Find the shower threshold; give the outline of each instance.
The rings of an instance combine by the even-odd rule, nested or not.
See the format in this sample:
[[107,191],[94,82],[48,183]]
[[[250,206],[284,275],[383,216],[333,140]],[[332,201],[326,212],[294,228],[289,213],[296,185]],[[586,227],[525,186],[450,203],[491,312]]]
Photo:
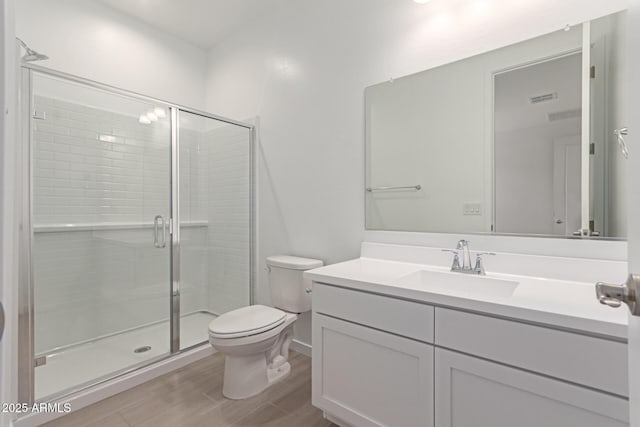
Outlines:
[[[148,361],[165,356],[169,353],[169,322],[165,321],[126,331],[63,349],[47,356],[45,364],[35,368],[35,399],[39,400],[81,386]],[[180,322],[182,348],[188,348],[208,340],[208,325],[216,316],[210,313],[201,311],[182,316]]]

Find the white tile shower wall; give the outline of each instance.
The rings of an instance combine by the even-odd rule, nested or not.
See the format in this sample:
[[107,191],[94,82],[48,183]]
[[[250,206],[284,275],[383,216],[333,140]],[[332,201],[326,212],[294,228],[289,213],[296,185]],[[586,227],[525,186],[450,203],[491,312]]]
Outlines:
[[140,124],[137,117],[132,117],[44,97],[35,96],[35,110],[46,115],[46,120],[34,120],[34,225],[80,223],[141,222],[151,223],[155,214],[169,215],[170,154],[169,119],[162,119],[151,125]]
[[215,313],[221,314],[233,309],[248,305],[250,300],[250,230],[249,226],[250,186],[250,134],[248,129],[231,125],[206,132],[202,137],[203,141],[201,146],[206,148],[208,179],[208,198],[209,292],[209,308]]
[[[185,120],[180,129],[180,223],[196,222],[206,224],[197,230],[198,234],[189,239],[181,238],[182,298],[186,297],[184,286],[191,286],[191,292],[196,295],[207,294],[203,302],[209,311],[218,315],[239,307],[248,305],[250,289],[249,283],[249,133],[247,129],[229,124],[206,131],[207,127],[220,125],[215,121],[185,113]],[[198,282],[191,282],[187,275]]]
[[181,293],[181,311],[185,313],[200,310],[211,311],[208,305],[209,293],[207,251],[208,253],[207,236],[206,189],[207,181],[206,159],[200,152],[200,144],[201,132],[181,127],[179,132],[180,138],[179,169],[180,173],[179,182],[180,219],[181,227],[180,285]]
[[202,144],[202,133],[198,131],[181,127],[179,132],[180,138],[180,151],[179,155],[180,167],[179,185],[180,189],[180,222],[207,221],[207,198],[208,174],[206,160],[206,146]]
[[[154,249],[151,223],[155,214],[169,215],[169,146],[168,123],[160,123],[156,128],[140,125],[136,118],[36,96],[36,110],[45,112],[47,120],[36,124],[34,132],[34,225],[36,229],[34,241],[35,315],[36,353],[169,318],[169,249]],[[182,308],[185,313],[206,308],[206,289],[196,285],[207,280],[204,258],[191,257],[184,270]],[[39,232],[37,227],[71,224],[138,224],[136,228],[82,231]],[[186,228],[182,235],[184,241],[203,247],[206,234],[197,228]]]

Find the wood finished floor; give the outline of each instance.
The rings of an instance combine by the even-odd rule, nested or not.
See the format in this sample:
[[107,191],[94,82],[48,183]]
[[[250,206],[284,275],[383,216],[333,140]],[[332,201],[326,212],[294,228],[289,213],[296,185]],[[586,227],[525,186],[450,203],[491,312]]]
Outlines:
[[222,395],[224,359],[219,353],[162,376],[46,424],[46,426],[83,427],[188,427],[196,426],[211,427],[267,426],[272,427],[321,427],[334,425],[323,418],[322,412],[311,405],[311,358],[291,351],[289,360],[292,367],[290,375],[283,381],[274,385],[255,397],[239,401],[229,400]]

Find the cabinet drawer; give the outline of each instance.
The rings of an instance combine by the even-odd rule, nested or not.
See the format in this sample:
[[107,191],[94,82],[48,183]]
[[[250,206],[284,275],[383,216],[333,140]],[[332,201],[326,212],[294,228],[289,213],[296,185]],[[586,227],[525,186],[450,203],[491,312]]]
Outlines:
[[532,325],[453,310],[437,308],[435,318],[435,341],[438,346],[456,350],[499,362],[623,396],[628,396],[627,363],[627,345],[623,343]]
[[395,334],[430,343],[433,343],[434,327],[434,310],[433,306],[357,291],[350,290],[320,283],[314,283],[313,292],[313,311],[386,331]]

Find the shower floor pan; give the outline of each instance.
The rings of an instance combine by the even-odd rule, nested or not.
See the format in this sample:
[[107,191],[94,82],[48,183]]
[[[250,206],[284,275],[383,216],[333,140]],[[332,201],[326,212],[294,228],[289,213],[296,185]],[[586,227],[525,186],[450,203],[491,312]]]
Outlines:
[[[35,368],[35,396],[36,400],[70,390],[132,367],[169,353],[169,321],[142,327],[74,346],[47,356],[46,363]],[[208,325],[216,316],[206,312],[197,312],[180,317],[181,348],[187,348],[208,340]]]

